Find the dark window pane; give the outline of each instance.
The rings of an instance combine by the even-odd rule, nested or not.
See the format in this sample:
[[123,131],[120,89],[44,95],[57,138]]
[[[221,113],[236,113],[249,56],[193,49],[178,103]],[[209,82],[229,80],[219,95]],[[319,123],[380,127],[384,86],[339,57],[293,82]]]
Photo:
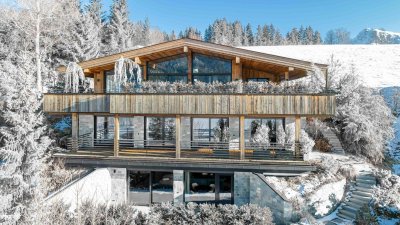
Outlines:
[[193,53],[193,74],[230,74],[231,72],[231,61],[229,60],[224,59],[205,55]]
[[153,203],[159,203],[164,202],[173,201],[173,173],[171,172],[153,172],[152,177],[152,197]]
[[140,192],[144,192],[149,191],[150,173],[145,171],[130,171],[129,173],[129,177],[130,191]]
[[147,79],[154,81],[161,81],[174,82],[178,81],[187,82],[188,66],[187,56],[183,54],[152,61],[149,61],[147,67]]
[[146,140],[175,140],[175,119],[173,118],[159,117],[146,117]]

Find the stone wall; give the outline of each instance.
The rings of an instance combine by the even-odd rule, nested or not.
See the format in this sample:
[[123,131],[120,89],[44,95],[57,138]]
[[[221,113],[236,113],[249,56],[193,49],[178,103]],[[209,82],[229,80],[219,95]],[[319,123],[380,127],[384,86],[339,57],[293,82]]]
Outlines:
[[182,149],[186,149],[190,147],[191,135],[191,121],[190,117],[181,117],[181,147]]
[[125,203],[127,202],[127,198],[128,192],[127,194],[128,189],[127,176],[127,169],[125,168],[108,168],[111,178],[111,194],[110,198],[111,202],[116,203]]
[[258,205],[262,207],[268,207],[272,212],[274,216],[274,222],[277,224],[290,224],[292,215],[292,208],[291,204],[279,191],[266,182],[264,175],[260,174],[255,174],[248,172],[234,172],[234,203],[239,206],[246,204],[254,204]]
[[173,203],[176,204],[184,203],[184,171],[182,170],[173,170]]

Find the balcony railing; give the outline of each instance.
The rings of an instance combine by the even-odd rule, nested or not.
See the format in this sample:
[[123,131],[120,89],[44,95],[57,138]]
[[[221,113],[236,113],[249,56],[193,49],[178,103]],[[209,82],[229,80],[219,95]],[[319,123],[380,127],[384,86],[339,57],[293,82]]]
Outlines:
[[284,115],[319,116],[329,116],[334,115],[336,107],[335,95],[329,94],[288,94],[284,95],[280,94],[45,94],[44,99],[44,111],[50,113],[88,113],[138,114],[193,115]]
[[[239,142],[235,141],[223,142],[193,141],[181,141],[180,158],[205,159],[221,159],[240,160]],[[176,158],[176,144],[174,140],[147,140],[119,139],[119,154],[124,156],[137,157],[157,157]],[[250,142],[245,142],[244,159],[249,160],[281,160],[300,161],[304,159],[301,153],[301,143],[281,144],[273,143],[265,144]],[[68,139],[68,147],[71,151],[90,154],[91,152],[108,154],[112,155],[114,150],[114,139],[95,139],[84,137],[86,138]]]

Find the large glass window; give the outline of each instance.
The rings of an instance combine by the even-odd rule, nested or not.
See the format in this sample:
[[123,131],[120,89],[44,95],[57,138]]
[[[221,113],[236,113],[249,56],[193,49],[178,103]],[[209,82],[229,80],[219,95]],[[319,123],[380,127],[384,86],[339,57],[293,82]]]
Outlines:
[[266,125],[269,129],[269,134],[270,142],[275,143],[276,141],[276,136],[277,126],[282,125],[284,128],[284,119],[282,118],[247,118],[249,119],[245,119],[245,140],[251,142],[258,129],[262,124]]
[[187,82],[188,66],[187,56],[183,54],[178,56],[169,57],[153,61],[149,61],[147,65],[147,80],[156,81],[161,81],[174,82],[178,81]]
[[221,142],[225,142],[229,141],[229,123],[228,118],[193,118],[192,121],[192,140],[195,141],[205,141],[207,142],[212,141]]
[[152,175],[152,202],[155,203],[159,203],[163,202],[172,201],[173,199],[173,173],[171,172],[153,172]]
[[96,123],[95,130],[95,135],[94,135],[96,139],[113,139],[114,137],[114,117],[100,116],[96,116],[95,119]]
[[132,117],[120,117],[119,120],[119,138],[122,139],[134,139],[134,118]]
[[173,118],[159,117],[146,117],[146,140],[175,140],[175,119]]
[[[122,86],[118,86],[116,82],[115,83],[114,74],[115,76],[114,70],[109,70],[104,72],[105,78],[105,85],[106,93],[110,93],[121,92],[125,91],[123,87]],[[128,72],[127,75],[127,82],[130,83],[135,83],[134,76]],[[135,68],[133,72],[135,74],[138,72],[136,68]],[[143,67],[141,66],[140,65],[141,71],[143,71]]]
[[223,83],[230,82],[232,78],[232,69],[231,60],[228,60],[220,58],[204,55],[196,53],[193,53],[193,57],[192,74],[194,82],[199,81],[210,83],[218,81]]
[[232,203],[233,183],[233,178],[232,174],[218,174],[207,172],[186,172],[186,176],[185,201],[189,202],[208,203],[217,203],[228,204]]
[[138,205],[146,205],[150,203],[150,172],[148,171],[129,171],[129,176],[128,174],[129,182],[129,198],[131,202],[133,202]]

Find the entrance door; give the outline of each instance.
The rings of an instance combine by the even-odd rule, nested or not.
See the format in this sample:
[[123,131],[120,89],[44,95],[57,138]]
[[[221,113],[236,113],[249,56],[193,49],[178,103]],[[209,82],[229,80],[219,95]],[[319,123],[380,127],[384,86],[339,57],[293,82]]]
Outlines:
[[204,172],[187,172],[186,178],[185,199],[186,202],[206,203],[223,204],[231,204],[233,200],[233,174],[220,174]]

